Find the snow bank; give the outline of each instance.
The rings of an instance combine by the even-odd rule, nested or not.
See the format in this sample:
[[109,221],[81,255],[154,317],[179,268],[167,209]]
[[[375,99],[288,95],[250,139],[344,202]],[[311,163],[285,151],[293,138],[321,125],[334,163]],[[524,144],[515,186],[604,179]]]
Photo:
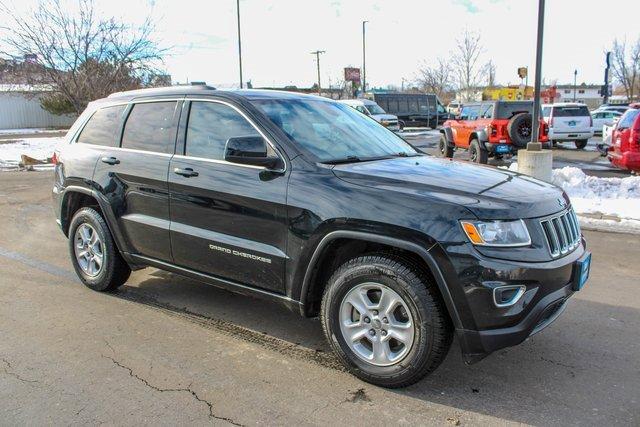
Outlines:
[[580,217],[580,222],[587,226],[601,227],[607,229],[616,229],[620,231],[631,231],[640,233],[640,177],[632,176],[621,178],[605,178],[588,176],[580,169],[573,167],[566,167],[553,170],[553,183],[566,191],[570,198],[574,208]]
[[9,170],[17,168],[21,159],[21,155],[24,154],[37,159],[43,160],[51,157],[57,144],[62,141],[63,137],[46,137],[44,138],[28,138],[10,142],[4,142],[0,140],[0,169]]

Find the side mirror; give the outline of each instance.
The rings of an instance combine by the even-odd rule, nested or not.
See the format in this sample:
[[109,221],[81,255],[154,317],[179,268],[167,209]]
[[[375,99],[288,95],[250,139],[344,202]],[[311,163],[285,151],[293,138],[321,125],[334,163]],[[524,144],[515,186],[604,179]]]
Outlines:
[[234,137],[227,140],[225,148],[225,160],[233,163],[264,167],[268,169],[279,169],[283,167],[280,157],[267,155],[267,144],[263,137],[257,136],[247,136],[245,137]]

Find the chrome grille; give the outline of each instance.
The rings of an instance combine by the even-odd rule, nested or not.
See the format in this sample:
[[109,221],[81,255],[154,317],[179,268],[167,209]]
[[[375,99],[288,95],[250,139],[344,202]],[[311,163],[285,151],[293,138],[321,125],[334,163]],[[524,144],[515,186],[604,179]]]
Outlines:
[[540,222],[545,235],[550,253],[554,258],[565,255],[573,250],[580,244],[581,236],[579,222],[572,208],[562,213],[553,217],[544,219]]

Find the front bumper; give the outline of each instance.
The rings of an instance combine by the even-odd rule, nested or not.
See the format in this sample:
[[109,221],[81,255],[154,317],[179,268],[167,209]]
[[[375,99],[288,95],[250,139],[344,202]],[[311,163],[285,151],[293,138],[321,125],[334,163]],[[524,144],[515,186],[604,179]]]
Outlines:
[[[454,323],[465,362],[472,363],[479,361],[494,351],[521,343],[530,336],[542,330],[556,319],[563,312],[567,301],[575,292],[574,284],[577,267],[588,254],[584,240],[571,252],[559,258],[548,261],[537,259],[530,251],[542,254],[548,250],[543,242],[538,239],[535,232],[532,236],[532,248],[514,248],[503,254],[499,251],[480,247],[473,247],[470,243],[445,245],[430,252],[437,256],[439,266],[443,266],[443,276],[453,300],[455,316]],[[519,288],[524,291],[518,297],[503,306],[496,301],[496,291],[505,288]]]
[[573,284],[570,283],[563,287],[546,295],[530,310],[528,315],[520,322],[513,326],[505,328],[478,331],[474,330],[456,330],[458,337],[464,350],[463,356],[466,363],[470,364],[480,361],[491,353],[500,349],[517,345],[521,343],[529,337],[543,330],[559,317],[567,306],[568,300],[573,294]]

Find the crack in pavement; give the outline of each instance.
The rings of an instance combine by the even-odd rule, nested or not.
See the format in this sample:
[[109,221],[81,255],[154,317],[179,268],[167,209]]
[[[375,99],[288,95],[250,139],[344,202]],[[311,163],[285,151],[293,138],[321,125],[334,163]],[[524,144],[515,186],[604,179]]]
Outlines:
[[4,370],[4,373],[13,377],[24,383],[38,383],[38,381],[36,380],[29,380],[24,378],[17,373],[13,371],[13,369],[12,365],[8,360],[3,357],[1,359],[4,364],[6,365],[3,370]]
[[215,415],[213,411],[213,404],[207,400],[200,397],[195,391],[190,388],[191,384],[185,388],[160,388],[150,383],[145,379],[134,373],[132,369],[113,358],[108,356],[102,355],[102,357],[111,360],[113,364],[127,371],[131,377],[135,378],[146,386],[158,392],[182,392],[189,393],[194,399],[207,405],[209,414],[209,417],[218,420],[225,421],[232,425],[245,427],[244,425],[237,422],[230,418]]

